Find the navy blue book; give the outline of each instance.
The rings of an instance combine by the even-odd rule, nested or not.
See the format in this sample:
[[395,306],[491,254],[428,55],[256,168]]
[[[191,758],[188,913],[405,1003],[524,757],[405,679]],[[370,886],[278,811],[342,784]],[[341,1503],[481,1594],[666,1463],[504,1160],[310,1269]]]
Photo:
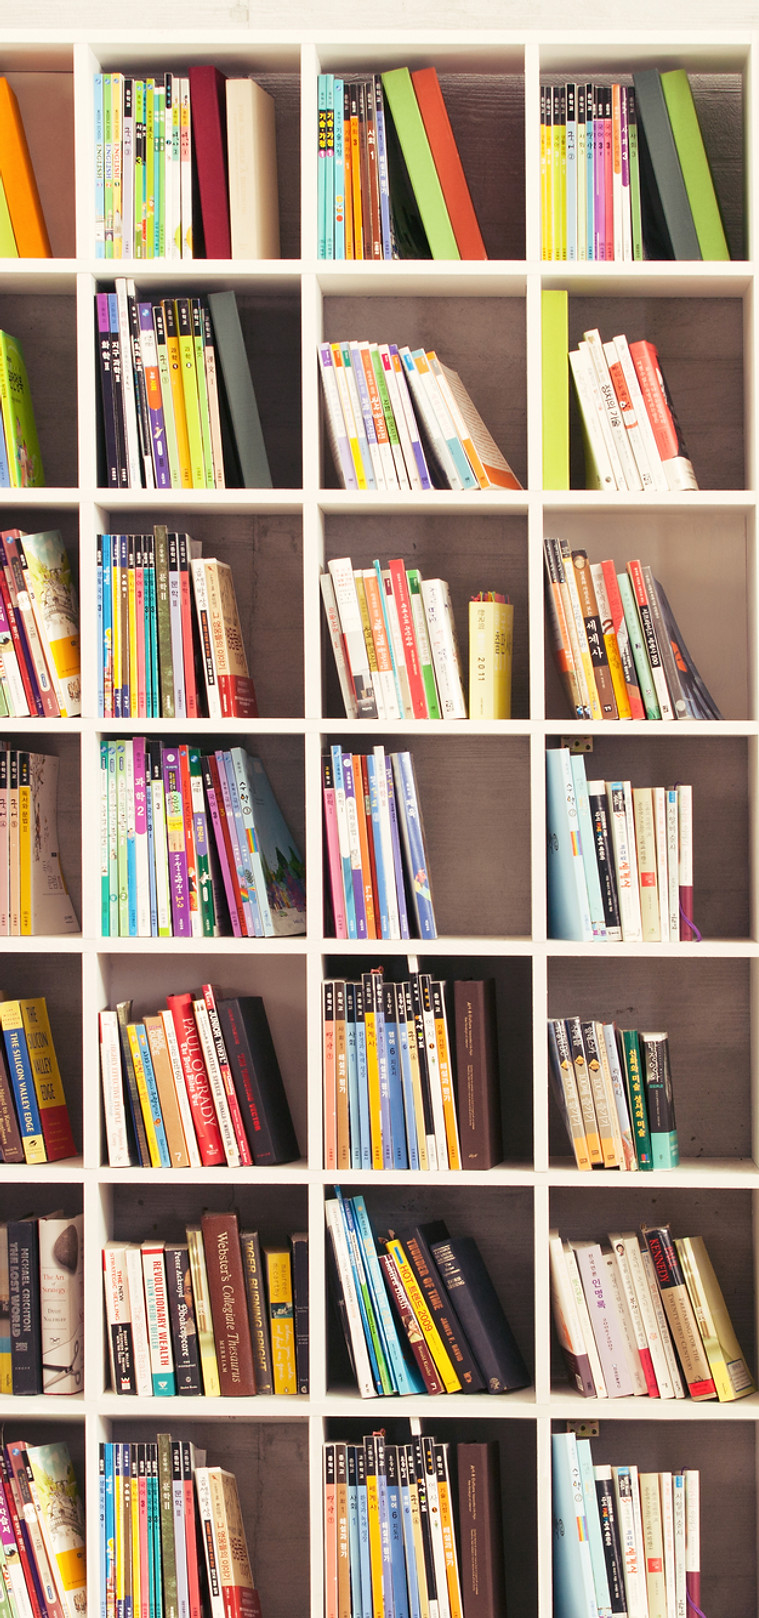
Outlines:
[[487,1391],[494,1394],[513,1391],[530,1385],[530,1376],[476,1243],[472,1237],[456,1237],[432,1243],[432,1253],[442,1280],[455,1299],[456,1312],[486,1383]]

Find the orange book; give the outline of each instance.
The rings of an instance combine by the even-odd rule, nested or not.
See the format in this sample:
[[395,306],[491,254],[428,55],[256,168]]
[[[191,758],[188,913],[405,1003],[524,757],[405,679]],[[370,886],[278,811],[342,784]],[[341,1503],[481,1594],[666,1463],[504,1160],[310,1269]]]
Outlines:
[[412,72],[411,76],[425,130],[461,259],[488,259],[437,74],[434,66]]
[[52,257],[52,250],[45,223],[42,208],[16,96],[5,78],[0,76],[0,175],[5,193],[19,257]]

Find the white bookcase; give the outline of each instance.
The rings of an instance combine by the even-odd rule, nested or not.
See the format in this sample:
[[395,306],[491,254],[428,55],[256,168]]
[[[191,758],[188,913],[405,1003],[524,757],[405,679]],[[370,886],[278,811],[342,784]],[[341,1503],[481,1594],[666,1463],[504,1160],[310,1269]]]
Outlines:
[[[4,727],[61,756],[60,835],[64,867],[82,922],[81,938],[2,940],[4,992],[45,992],[82,1159],[42,1169],[0,1168],[0,1214],[84,1208],[86,1281],[85,1387],[78,1398],[3,1401],[5,1436],[65,1436],[86,1489],[92,1613],[98,1612],[98,1441],[185,1432],[237,1472],[264,1618],[318,1618],[322,1611],[321,1444],[326,1431],[350,1435],[414,1418],[446,1438],[497,1436],[502,1447],[509,1614],[545,1618],[551,1613],[550,1426],[571,1417],[600,1423],[596,1458],[703,1468],[703,1604],[710,1618],[756,1615],[757,1397],[732,1405],[581,1400],[570,1392],[551,1341],[547,1237],[551,1223],[568,1235],[602,1235],[653,1216],[706,1239],[747,1355],[756,1368],[759,1127],[757,1088],[757,455],[757,162],[756,35],[736,34],[483,34],[448,29],[436,35],[304,33],[3,34],[0,61],[20,97],[56,259],[2,263],[0,323],[22,340],[50,487],[2,497],[2,527],[61,527],[81,583],[84,714],[78,721]],[[403,956],[401,945],[341,947],[323,934],[320,752],[341,738],[412,746],[417,765],[441,938],[423,952],[441,976],[495,976],[503,1068],[505,1163],[486,1175],[345,1175],[345,1186],[361,1185],[376,1221],[440,1215],[478,1240],[534,1376],[530,1390],[511,1396],[363,1402],[338,1381],[325,1308],[320,1010],[321,977]],[[99,932],[95,533],[140,530],[169,517],[233,564],[262,719],[224,730],[260,750],[307,863],[309,933],[289,941],[102,941]],[[206,494],[109,493],[97,487],[94,291],[126,265],[94,259],[92,75],[101,68],[145,72],[200,61],[261,78],[276,99],[283,255],[276,263],[129,264],[143,289],[236,289],[276,488]],[[137,1401],[108,1392],[99,1252],[108,1237],[174,1236],[204,1209],[233,1206],[267,1236],[310,1230],[312,1391],[308,1399]],[[539,75],[605,77],[647,64],[691,70],[726,209],[734,259],[730,264],[541,265],[539,237]],[[275,1171],[123,1172],[103,1166],[96,1013],[128,996],[142,1012],[210,976],[226,992],[264,995],[303,1152],[302,1162]],[[316,256],[316,73],[435,64],[440,72],[490,256],[488,263],[318,263]],[[326,558],[347,553],[358,564],[399,553],[450,581],[465,656],[468,595],[483,586],[507,590],[516,604],[513,720],[494,723],[346,723],[321,619],[319,572]],[[544,750],[549,738],[590,735],[595,773],[695,785],[695,907],[703,943],[655,947],[570,945],[546,940]],[[526,489],[521,493],[355,496],[338,489],[325,441],[315,352],[321,335],[431,342],[460,373]],[[660,571],[695,658],[725,713],[724,723],[595,725],[570,721],[544,639],[542,536],[546,527],[622,563],[638,553]],[[569,289],[571,340],[589,324],[657,340],[703,492],[659,499],[541,490],[540,296],[543,286]],[[683,1166],[664,1176],[577,1175],[548,1101],[545,1018],[577,1011],[670,1030]],[[168,733],[163,722],[114,722],[106,733]],[[178,729],[209,740],[219,733],[202,720]]]

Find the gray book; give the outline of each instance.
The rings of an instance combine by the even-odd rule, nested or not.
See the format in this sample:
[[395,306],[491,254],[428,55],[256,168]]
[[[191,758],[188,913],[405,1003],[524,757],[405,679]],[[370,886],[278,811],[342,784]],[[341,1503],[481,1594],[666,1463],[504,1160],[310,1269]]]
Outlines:
[[[647,69],[633,74],[639,131],[642,127],[653,179],[672,248],[672,256],[677,260],[700,260],[702,256],[658,69]],[[642,163],[642,181],[646,178],[645,163]],[[655,201],[650,196],[647,201],[655,206]]]
[[218,362],[222,379],[242,477],[242,486],[248,488],[272,487],[272,480],[234,291],[210,292],[208,298]]

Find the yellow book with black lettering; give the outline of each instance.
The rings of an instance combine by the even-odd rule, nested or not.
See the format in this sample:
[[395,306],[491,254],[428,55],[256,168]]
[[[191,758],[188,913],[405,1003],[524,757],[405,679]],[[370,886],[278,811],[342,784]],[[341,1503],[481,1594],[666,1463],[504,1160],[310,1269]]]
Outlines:
[[189,1253],[192,1288],[195,1304],[197,1332],[204,1392],[205,1396],[220,1396],[220,1384],[211,1311],[210,1296],[201,1226],[187,1226],[186,1231]]
[[140,1047],[136,1024],[127,1024],[127,1032],[148,1145],[151,1161],[151,1167],[161,1167],[161,1159],[154,1120],[147,1087],[142,1053]]
[[36,1097],[30,1058],[23,1023],[21,1005],[18,1000],[0,1001],[0,1023],[3,1031],[7,1064],[26,1164],[38,1164],[47,1162],[44,1140]]
[[175,304],[170,298],[162,303],[166,338],[166,344],[170,378],[171,397],[177,441],[177,450],[181,488],[192,488],[192,468],[182,374],[182,359],[177,328],[177,318]]
[[76,1156],[76,1148],[71,1129],[66,1100],[51,1031],[45,998],[23,999],[20,1003],[46,1152],[47,1160],[51,1162]]
[[201,489],[206,487],[205,465],[203,447],[193,331],[191,299],[179,298],[175,300],[176,318],[176,328],[179,348],[183,394],[188,440],[191,477],[190,487]]
[[32,932],[31,873],[32,845],[32,805],[30,759],[28,752],[19,751],[18,760],[19,850],[19,894],[20,928],[21,936],[30,936]]
[[385,1248],[394,1261],[406,1295],[447,1393],[454,1393],[461,1390],[462,1385],[433,1320],[401,1242],[391,1234],[385,1242]]
[[288,1250],[277,1248],[264,1248],[266,1262],[274,1394],[297,1394],[297,1381],[295,1359],[294,1319],[291,1258]]

